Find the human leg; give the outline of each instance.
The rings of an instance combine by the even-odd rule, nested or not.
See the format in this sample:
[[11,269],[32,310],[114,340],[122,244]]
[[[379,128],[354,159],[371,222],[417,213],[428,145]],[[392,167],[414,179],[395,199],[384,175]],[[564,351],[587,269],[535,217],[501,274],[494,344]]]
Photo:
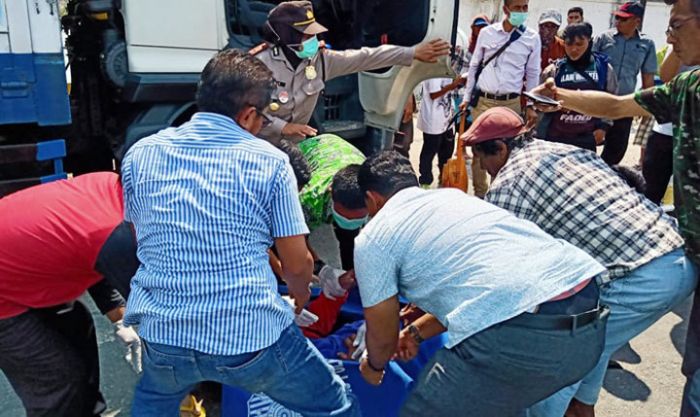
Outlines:
[[86,410],[92,411],[86,394],[89,388],[86,364],[65,337],[46,323],[39,312],[31,310],[18,316],[0,320],[0,367],[24,405],[28,417],[72,417],[92,416]]
[[[547,327],[551,320],[561,320],[569,315],[530,314],[526,313],[470,337],[453,348],[440,350],[422,372],[417,384],[402,410],[402,416],[448,415],[461,416],[520,416],[525,414],[525,409],[536,402],[583,377],[596,363],[602,350],[605,331],[605,319],[596,319],[580,327],[551,329]],[[578,304],[586,309],[591,307]]]
[[660,204],[668,186],[669,181],[672,174],[673,156],[673,137],[656,132],[652,132],[648,140],[644,160],[642,167],[642,171],[646,184],[646,189],[645,196],[650,200],[656,204]]
[[341,417],[360,416],[359,403],[340,378],[320,354],[302,334],[296,326],[292,325],[282,332],[279,340],[270,347],[254,354],[243,362],[235,357],[213,359],[216,363],[206,368],[213,368],[213,373],[206,378],[245,389],[250,392],[261,392],[288,409],[298,412],[306,417],[337,416]]
[[182,400],[197,383],[205,380],[200,375],[195,358],[195,351],[188,349],[152,343],[142,339],[142,362],[143,372],[135,389],[132,407],[132,417],[178,416],[179,407]]
[[613,126],[608,130],[603,151],[601,156],[604,161],[610,165],[618,165],[624,156],[628,146],[630,133],[633,119],[631,118],[623,118],[614,121]]
[[583,404],[591,406],[596,403],[611,355],[630,340],[646,329],[688,296],[697,282],[695,266],[687,259],[679,249],[638,268],[627,275],[611,282],[601,289],[601,304],[609,306],[611,311],[607,327],[604,350],[595,367],[576,385],[565,389],[531,407],[530,417],[561,417],[572,399],[576,399]]
[[422,185],[428,185],[432,184],[434,178],[432,173],[433,161],[439,149],[442,138],[440,134],[435,135],[433,134],[423,133],[423,144],[420,155],[419,162],[419,183]]

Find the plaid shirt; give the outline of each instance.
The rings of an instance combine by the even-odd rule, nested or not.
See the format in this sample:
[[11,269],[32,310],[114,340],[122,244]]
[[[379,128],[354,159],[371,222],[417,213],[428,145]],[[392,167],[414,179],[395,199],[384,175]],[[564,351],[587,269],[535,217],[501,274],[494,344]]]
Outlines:
[[511,212],[518,217],[531,221],[553,236],[563,239],[584,250],[608,268],[610,279],[618,278],[638,267],[683,246],[683,241],[678,232],[676,221],[651,202],[633,190],[593,152],[557,143],[535,140],[525,142],[519,147],[514,148],[507,162],[495,178],[487,195],[486,200]]

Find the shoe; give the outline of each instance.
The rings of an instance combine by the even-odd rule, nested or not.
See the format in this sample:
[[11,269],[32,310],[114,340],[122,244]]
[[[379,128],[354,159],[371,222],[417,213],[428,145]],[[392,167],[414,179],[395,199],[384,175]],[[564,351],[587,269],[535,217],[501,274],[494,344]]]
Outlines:
[[180,417],[206,417],[206,412],[203,406],[203,399],[198,401],[197,400],[194,395],[187,395],[181,403],[180,408]]
[[421,183],[420,188],[428,190],[431,189],[431,184],[422,184]]

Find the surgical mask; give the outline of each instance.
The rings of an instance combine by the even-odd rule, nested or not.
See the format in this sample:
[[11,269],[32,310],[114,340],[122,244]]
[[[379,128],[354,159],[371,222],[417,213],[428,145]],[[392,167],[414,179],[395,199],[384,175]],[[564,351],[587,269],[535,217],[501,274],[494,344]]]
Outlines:
[[526,21],[528,17],[528,12],[512,12],[511,10],[510,14],[509,19],[508,19],[511,24],[516,27],[523,25]]
[[364,226],[367,222],[368,216],[356,219],[349,219],[341,215],[337,212],[333,206],[331,206],[332,215],[334,220],[338,226],[342,229],[347,230],[357,230]]
[[319,41],[316,35],[312,37],[301,43],[303,49],[300,51],[294,50],[295,54],[301,59],[306,59],[315,56],[319,49]]

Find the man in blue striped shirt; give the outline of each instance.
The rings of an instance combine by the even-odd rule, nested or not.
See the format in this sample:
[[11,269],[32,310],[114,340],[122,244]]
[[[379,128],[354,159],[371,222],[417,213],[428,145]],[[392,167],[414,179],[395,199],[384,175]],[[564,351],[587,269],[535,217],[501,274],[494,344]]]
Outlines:
[[286,155],[255,136],[266,121],[262,111],[268,104],[275,85],[269,70],[253,57],[236,49],[218,53],[203,70],[197,97],[200,112],[181,127],[166,129],[135,144],[124,157],[122,169],[126,219],[135,225],[141,266],[134,277],[124,322],[137,326],[144,345],[143,374],[134,394],[133,416],[177,416],[180,399],[197,383],[206,379],[237,386],[252,392],[263,392],[281,404],[306,416],[359,416],[359,406],[340,379],[293,323],[294,315],[288,304],[278,295],[276,281],[268,263],[267,249],[275,244],[282,264],[283,274],[299,312],[308,299],[313,263],[304,238],[308,232],[298,198],[296,182]]

